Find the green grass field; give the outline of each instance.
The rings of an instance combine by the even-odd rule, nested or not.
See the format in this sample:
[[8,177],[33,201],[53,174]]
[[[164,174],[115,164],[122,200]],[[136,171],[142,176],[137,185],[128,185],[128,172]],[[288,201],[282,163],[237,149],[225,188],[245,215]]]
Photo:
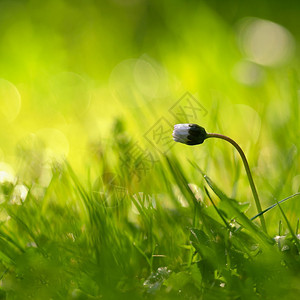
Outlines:
[[[300,7],[296,2],[260,1],[242,5],[235,1],[220,5],[215,1],[137,1],[133,0],[77,1],[6,1],[0,0],[0,194],[0,299],[269,299],[298,299],[300,292],[300,234],[299,230],[300,202],[300,147],[299,116],[300,112],[299,49],[300,32],[296,20]],[[246,154],[261,203],[266,230],[262,226],[244,167],[237,150],[223,140],[209,139],[199,146],[189,146],[174,142],[172,136],[173,126],[179,123],[197,123],[209,132],[224,134],[235,140]]]

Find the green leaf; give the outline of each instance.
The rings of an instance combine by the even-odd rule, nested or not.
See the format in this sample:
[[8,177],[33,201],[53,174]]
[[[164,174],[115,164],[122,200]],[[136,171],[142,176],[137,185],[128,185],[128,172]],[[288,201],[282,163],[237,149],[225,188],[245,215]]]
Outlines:
[[257,226],[253,223],[251,221],[244,213],[239,210],[239,206],[237,201],[233,199],[228,198],[213,182],[206,174],[204,177],[206,181],[210,187],[214,192],[224,203],[225,209],[229,214],[229,215],[236,216],[236,217],[241,225],[245,228],[251,232],[265,245],[269,245],[274,244],[274,240],[271,238],[266,234]]

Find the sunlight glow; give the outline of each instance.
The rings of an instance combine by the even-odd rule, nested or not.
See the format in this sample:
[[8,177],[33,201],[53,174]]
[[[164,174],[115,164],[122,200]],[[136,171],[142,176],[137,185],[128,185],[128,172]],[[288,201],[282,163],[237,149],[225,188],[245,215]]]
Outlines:
[[240,29],[238,38],[241,49],[248,59],[258,64],[266,66],[274,66],[283,65],[291,59],[294,53],[295,43],[293,36],[291,34],[287,29],[280,25],[270,21],[256,18],[245,18],[240,23]]

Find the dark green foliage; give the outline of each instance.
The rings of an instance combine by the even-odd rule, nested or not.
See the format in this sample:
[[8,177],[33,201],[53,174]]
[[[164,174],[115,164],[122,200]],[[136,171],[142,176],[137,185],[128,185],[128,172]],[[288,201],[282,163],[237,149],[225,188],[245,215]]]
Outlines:
[[[274,239],[263,232],[258,224],[253,223],[244,213],[248,205],[229,198],[206,175],[206,199],[198,199],[189,186],[187,177],[176,158],[172,157],[166,159],[166,164],[161,166],[169,180],[163,181],[168,190],[160,197],[144,193],[135,193],[127,189],[121,195],[112,189],[107,189],[106,183],[98,181],[97,190],[82,182],[68,164],[53,167],[51,183],[45,188],[39,187],[39,195],[33,186],[29,187],[27,198],[18,205],[11,202],[16,184],[1,184],[1,192],[4,197],[1,208],[10,217],[3,221],[0,229],[1,293],[2,299],[135,299],[145,298],[166,299],[214,299],[218,297],[225,299],[296,299],[299,283],[298,275],[300,268],[298,240],[289,223],[290,234]],[[177,197],[184,197],[188,205],[181,205]],[[173,181],[180,190],[180,194],[170,187]]]

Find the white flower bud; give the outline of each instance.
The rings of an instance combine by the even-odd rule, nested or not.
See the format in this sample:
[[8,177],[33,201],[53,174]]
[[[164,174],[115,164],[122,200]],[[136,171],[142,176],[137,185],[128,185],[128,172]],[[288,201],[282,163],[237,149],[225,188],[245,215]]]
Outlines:
[[183,143],[189,145],[193,145],[202,144],[205,139],[206,139],[207,135],[205,129],[196,124],[177,124],[175,125],[174,126],[174,130],[172,135],[175,142],[178,142]]

